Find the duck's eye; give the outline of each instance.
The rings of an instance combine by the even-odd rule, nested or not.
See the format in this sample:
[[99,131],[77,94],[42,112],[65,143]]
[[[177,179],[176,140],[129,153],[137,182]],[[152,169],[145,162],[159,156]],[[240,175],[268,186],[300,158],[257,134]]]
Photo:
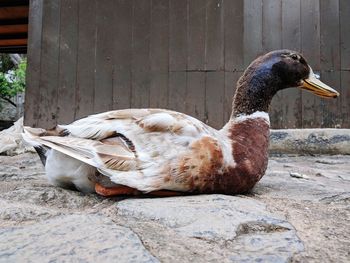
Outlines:
[[301,57],[296,54],[291,54],[290,57],[294,60],[299,60],[300,58]]

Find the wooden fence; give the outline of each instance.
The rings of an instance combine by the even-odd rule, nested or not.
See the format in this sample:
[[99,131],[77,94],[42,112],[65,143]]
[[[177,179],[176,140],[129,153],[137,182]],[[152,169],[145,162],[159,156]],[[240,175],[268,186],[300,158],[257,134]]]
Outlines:
[[192,115],[218,128],[228,120],[235,83],[249,63],[258,55],[271,50],[285,48],[301,51],[314,69],[320,73],[322,80],[337,89],[342,94],[338,100],[325,100],[295,89],[285,90],[274,98],[270,113],[273,128],[316,127],[350,127],[350,1],[346,0],[49,0],[31,0],[28,57],[28,71],[26,99],[25,124],[49,128],[57,123],[67,123],[95,112],[134,107],[156,107],[172,109]]

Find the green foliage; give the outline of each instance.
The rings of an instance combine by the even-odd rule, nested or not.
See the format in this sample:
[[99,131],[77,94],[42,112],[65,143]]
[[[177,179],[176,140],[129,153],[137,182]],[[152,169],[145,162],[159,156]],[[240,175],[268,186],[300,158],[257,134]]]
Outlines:
[[25,88],[26,63],[26,59],[24,59],[18,66],[16,69],[11,69],[4,72],[0,72],[0,97],[9,102],[15,106],[13,102],[11,102],[11,98],[15,96],[18,92],[23,92]]

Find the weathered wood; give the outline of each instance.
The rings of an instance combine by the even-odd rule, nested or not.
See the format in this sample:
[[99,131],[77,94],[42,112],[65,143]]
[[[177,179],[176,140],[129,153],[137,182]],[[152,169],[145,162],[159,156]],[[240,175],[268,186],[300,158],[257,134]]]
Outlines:
[[223,11],[223,0],[207,0],[206,17],[206,30],[205,55],[206,59],[205,64],[205,70],[224,70],[224,34]]
[[188,7],[187,0],[170,0],[169,9],[169,71],[176,71],[187,70],[187,59],[188,55],[187,48],[188,35],[187,31],[188,11]]
[[224,108],[224,98],[225,76],[225,72],[206,72],[206,93],[205,108],[206,120],[212,127],[217,128],[222,128],[223,124]]
[[[329,128],[341,127],[342,120],[341,119],[341,98],[340,98],[335,100],[333,99],[321,99],[322,101],[320,108],[321,106],[321,111],[318,110],[317,116],[322,117],[321,126],[322,127],[331,127]],[[330,86],[336,88],[334,89],[340,90],[340,71],[332,71],[334,72],[326,71],[322,71],[321,74],[321,80],[326,83]]]
[[225,71],[236,71],[245,69],[244,64],[244,56],[243,29],[244,18],[243,14],[244,6],[244,0],[237,0],[233,1],[229,0],[224,0],[223,4],[224,14],[224,45],[225,67]]
[[348,0],[339,0],[340,30],[340,41],[341,63],[341,69],[344,70],[350,70],[350,33],[349,35],[350,29],[350,4]]
[[26,96],[28,103],[25,103],[25,108],[24,117],[25,125],[33,126],[37,126],[39,118],[38,114],[40,105],[40,90],[41,58],[42,36],[42,18],[43,0],[32,0],[30,3],[29,24],[28,47],[28,53],[27,55],[28,65],[26,77],[26,81],[27,85],[26,90]]
[[150,56],[151,79],[150,90],[150,107],[155,108],[166,108],[168,103],[168,72],[169,58],[168,54],[169,50],[169,2],[161,0],[153,0],[151,10]]
[[59,43],[60,17],[61,1],[57,0],[51,1],[43,1],[42,41],[41,52],[41,57],[40,92],[39,106],[38,111],[39,113],[37,126],[47,128],[57,125],[57,96],[59,65]]
[[95,74],[94,97],[94,112],[101,112],[111,110],[113,103],[113,81],[112,77],[113,67],[112,63],[113,35],[109,32],[113,32],[116,25],[114,21],[114,8],[113,1],[105,0],[98,0],[96,3],[96,45]]
[[113,63],[114,67],[113,76],[113,109],[122,109],[131,107],[132,72],[132,37],[133,1],[125,0],[119,0],[115,2],[115,16],[118,22],[117,22],[114,33],[115,36],[113,50]]
[[320,45],[321,63],[321,70],[340,70],[340,45],[339,38],[340,40],[339,23],[339,0],[321,0],[320,3],[320,35],[321,41]]
[[[282,1],[282,44],[283,48],[300,51],[300,47],[301,43],[300,39],[301,35],[300,12],[300,0],[296,0],[292,1]],[[283,103],[283,119],[282,128],[289,128],[301,126],[302,117],[301,114],[301,91],[297,89],[287,89],[280,92],[281,100]]]
[[341,101],[341,120],[342,122],[341,127],[344,128],[349,128],[350,126],[350,77],[350,71],[341,71],[341,91],[340,89],[341,97],[339,98]]
[[244,64],[246,68],[256,57],[262,53],[262,0],[245,0],[244,3]]
[[192,71],[195,70],[205,70],[205,52],[206,30],[206,2],[202,0],[191,0],[187,3],[189,4],[188,17],[188,56],[187,69]]
[[78,38],[78,1],[61,0],[61,14],[59,52],[59,66],[58,87],[57,106],[57,122],[61,124],[67,124],[75,120],[76,96],[76,77]]
[[[304,56],[315,72],[320,70],[320,31],[319,0],[305,0],[301,2],[301,51]],[[308,128],[309,127],[316,127],[321,124],[317,122],[318,118],[317,119],[318,110],[315,103],[315,95],[308,92],[301,92],[302,104],[302,127]]]
[[216,127],[221,127],[229,118],[235,82],[255,57],[272,49],[286,48],[301,51],[315,71],[320,71],[322,80],[340,91],[341,95],[337,100],[322,100],[309,93],[291,89],[279,92],[273,100],[270,112],[272,128],[319,127],[350,127],[349,114],[349,87],[350,53],[349,23],[350,2],[345,0],[234,0],[97,0],[56,0],[52,1],[32,0],[31,5],[28,59],[28,86],[26,92],[26,110],[25,123],[33,126],[50,127],[59,122],[68,122],[95,112],[132,107],[154,107],[169,108],[192,115]]
[[188,16],[188,4],[186,0],[170,0],[169,11],[169,90],[168,94],[169,108],[183,112],[186,110],[187,76],[187,60],[188,54],[187,50],[188,36],[187,30]]
[[262,26],[262,46],[263,52],[268,52],[274,50],[281,49],[282,45],[282,2],[279,0],[263,0],[262,19],[263,17]]
[[132,45],[132,91],[131,106],[135,108],[145,108],[149,107],[150,99],[150,85],[151,81],[150,70],[150,27],[151,23],[150,18],[151,8],[150,1],[138,0],[134,0],[133,10]]
[[95,47],[96,39],[96,28],[95,24],[96,16],[96,0],[79,0],[79,17],[78,40],[78,48],[77,67],[76,71],[77,76],[76,89],[76,103],[75,118],[78,119],[86,116],[94,112],[93,106],[94,104],[94,97],[95,89],[94,91],[95,77],[95,64],[96,56],[95,58],[96,45]]
[[190,72],[188,73],[187,74],[187,89],[186,98],[185,113],[196,118],[203,120],[205,117],[205,99],[206,101],[205,92],[205,73],[203,72]]

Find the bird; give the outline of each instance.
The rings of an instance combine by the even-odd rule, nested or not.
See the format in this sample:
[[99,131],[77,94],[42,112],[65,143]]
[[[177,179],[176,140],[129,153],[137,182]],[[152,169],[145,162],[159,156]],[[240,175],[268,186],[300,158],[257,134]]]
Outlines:
[[75,189],[85,193],[96,193],[103,196],[138,195],[172,196],[190,194],[224,194],[231,195],[248,193],[263,176],[267,170],[270,126],[268,111],[272,98],[278,91],[288,88],[297,88],[304,89],[324,98],[335,98],[340,95],[337,91],[320,81],[301,53],[285,49],[272,51],[256,58],[247,68],[237,82],[229,120],[219,131],[188,115],[174,111],[163,109],[124,109],[95,114],[75,121],[67,125],[58,125],[54,128],[46,130],[41,128],[24,127],[23,138],[27,143],[33,145],[45,167],[45,173],[48,180],[53,185],[70,189]]

